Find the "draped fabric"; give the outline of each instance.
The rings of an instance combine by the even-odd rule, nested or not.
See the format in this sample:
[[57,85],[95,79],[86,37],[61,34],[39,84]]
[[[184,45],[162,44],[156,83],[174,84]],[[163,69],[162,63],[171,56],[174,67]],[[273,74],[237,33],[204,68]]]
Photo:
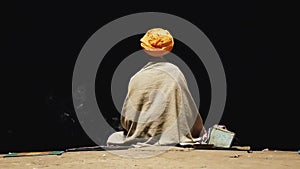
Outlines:
[[124,101],[121,114],[121,124],[125,131],[126,132],[118,132],[114,133],[108,138],[107,143],[109,145],[130,145],[138,143],[143,143],[155,145],[170,145],[185,142],[193,142],[198,141],[192,135],[191,130],[194,125],[197,118],[200,119],[202,125],[202,120],[189,90],[185,77],[178,67],[171,63],[164,61],[151,61],[147,64],[130,79],[127,95]]

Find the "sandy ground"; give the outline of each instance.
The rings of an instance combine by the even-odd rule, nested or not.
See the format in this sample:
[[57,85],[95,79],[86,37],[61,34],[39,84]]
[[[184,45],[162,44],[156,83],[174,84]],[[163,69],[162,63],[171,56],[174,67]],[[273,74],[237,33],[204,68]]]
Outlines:
[[51,169],[53,168],[58,169],[62,168],[71,169],[96,169],[100,168],[127,169],[131,168],[136,169],[141,168],[145,169],[156,168],[169,168],[176,169],[180,168],[215,169],[241,169],[245,168],[264,169],[291,169],[300,169],[300,156],[297,152],[287,151],[255,151],[251,152],[234,150],[198,150],[187,148],[174,148],[167,150],[161,151],[145,149],[143,150],[124,150],[102,151],[88,151],[66,152],[61,155],[38,156],[24,157],[18,157],[0,158],[0,169]]

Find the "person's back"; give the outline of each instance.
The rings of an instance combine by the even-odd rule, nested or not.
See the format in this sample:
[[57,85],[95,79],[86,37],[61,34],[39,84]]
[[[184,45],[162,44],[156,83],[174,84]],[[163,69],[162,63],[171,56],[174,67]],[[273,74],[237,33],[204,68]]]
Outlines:
[[[203,126],[201,117],[189,91],[187,83],[183,74],[177,66],[162,59],[163,56],[170,52],[173,47],[174,42],[172,37],[169,32],[162,34],[172,38],[162,38],[165,39],[172,39],[172,43],[165,40],[167,45],[161,43],[164,49],[157,49],[158,42],[162,42],[157,36],[161,31],[165,31],[167,30],[153,29],[146,33],[144,37],[141,40],[141,45],[144,49],[153,59],[131,78],[128,87],[128,92],[124,102],[121,114],[121,124],[125,131],[123,134],[116,133],[109,137],[107,144],[134,144],[139,142],[157,145],[166,145],[175,144],[183,142],[195,142],[194,138],[199,137]],[[151,48],[151,42],[156,44],[153,50]],[[143,45],[145,40],[146,38],[149,42],[147,45]]]

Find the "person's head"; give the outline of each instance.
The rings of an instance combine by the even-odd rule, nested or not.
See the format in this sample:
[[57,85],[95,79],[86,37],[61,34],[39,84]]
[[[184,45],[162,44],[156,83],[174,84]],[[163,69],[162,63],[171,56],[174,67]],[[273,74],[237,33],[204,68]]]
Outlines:
[[155,57],[162,57],[170,52],[173,48],[174,44],[174,40],[172,36],[169,31],[161,28],[153,28],[149,30],[148,30],[144,36],[140,39],[141,45],[141,46],[148,55]]

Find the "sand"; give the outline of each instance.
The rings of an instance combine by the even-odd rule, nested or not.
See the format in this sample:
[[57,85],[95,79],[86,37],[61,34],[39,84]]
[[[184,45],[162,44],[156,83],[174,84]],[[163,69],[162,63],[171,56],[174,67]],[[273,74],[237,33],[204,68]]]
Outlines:
[[173,148],[167,150],[161,151],[145,149],[131,150],[96,151],[86,151],[66,152],[61,155],[38,156],[24,157],[18,157],[0,158],[0,169],[69,169],[96,169],[100,168],[125,169],[136,169],[141,168],[145,169],[156,168],[168,168],[177,169],[181,168],[214,169],[241,169],[245,168],[262,169],[300,169],[300,155],[295,151],[276,151],[272,150],[264,151],[252,151],[252,152],[233,150],[199,150],[187,148]]

